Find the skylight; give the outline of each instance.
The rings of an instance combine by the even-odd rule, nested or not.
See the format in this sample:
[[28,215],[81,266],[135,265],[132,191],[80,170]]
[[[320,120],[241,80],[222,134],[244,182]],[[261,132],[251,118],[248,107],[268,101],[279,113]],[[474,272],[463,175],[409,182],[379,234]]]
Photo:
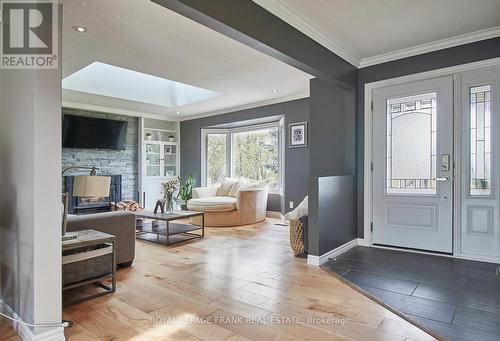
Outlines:
[[212,91],[186,84],[139,72],[103,63],[99,62],[95,62],[63,79],[62,85],[63,89],[117,98],[144,103],[168,107],[177,107],[205,100],[213,97],[218,94]]

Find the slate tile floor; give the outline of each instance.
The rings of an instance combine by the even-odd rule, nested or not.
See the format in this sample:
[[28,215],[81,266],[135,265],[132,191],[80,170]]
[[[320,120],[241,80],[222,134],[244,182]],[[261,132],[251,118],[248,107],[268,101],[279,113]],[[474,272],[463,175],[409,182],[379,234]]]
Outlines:
[[478,341],[500,340],[500,276],[496,275],[497,264],[481,262],[383,249],[363,247],[355,247],[342,255],[325,263],[323,267],[340,275],[377,297],[387,304],[406,314],[450,340],[467,341],[471,340]]

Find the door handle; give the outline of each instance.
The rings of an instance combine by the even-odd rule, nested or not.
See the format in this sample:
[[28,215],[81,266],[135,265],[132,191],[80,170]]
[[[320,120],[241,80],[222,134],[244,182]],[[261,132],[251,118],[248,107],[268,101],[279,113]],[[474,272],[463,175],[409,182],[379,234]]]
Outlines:
[[446,182],[444,181],[449,181],[449,177],[440,177],[436,178],[433,180],[437,181]]

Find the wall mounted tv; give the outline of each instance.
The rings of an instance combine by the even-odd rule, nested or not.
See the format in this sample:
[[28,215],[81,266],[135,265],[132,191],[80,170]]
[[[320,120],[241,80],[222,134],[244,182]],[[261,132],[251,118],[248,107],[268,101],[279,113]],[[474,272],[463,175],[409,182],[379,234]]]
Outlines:
[[126,135],[128,122],[122,121],[94,118],[70,115],[64,115],[63,122],[63,148],[105,149],[118,150],[125,150]]

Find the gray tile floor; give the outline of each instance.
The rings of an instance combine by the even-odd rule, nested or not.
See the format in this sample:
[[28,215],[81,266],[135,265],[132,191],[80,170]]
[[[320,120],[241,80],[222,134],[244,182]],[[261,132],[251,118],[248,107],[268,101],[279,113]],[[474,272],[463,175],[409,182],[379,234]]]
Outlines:
[[366,247],[356,247],[324,264],[324,268],[335,272],[377,297],[387,304],[406,314],[451,340],[468,340],[481,341],[500,340],[500,276],[496,275],[497,264],[464,260],[453,258]]

